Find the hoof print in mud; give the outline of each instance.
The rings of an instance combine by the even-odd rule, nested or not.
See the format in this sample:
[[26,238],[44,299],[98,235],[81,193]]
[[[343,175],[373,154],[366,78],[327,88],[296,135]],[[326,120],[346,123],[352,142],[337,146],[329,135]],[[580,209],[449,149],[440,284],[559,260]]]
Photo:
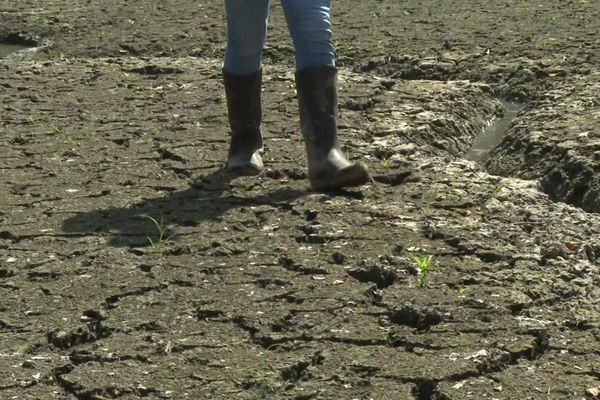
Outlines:
[[371,282],[376,284],[378,289],[382,289],[393,285],[399,278],[399,276],[392,266],[385,265],[377,263],[371,263],[363,262],[362,265],[357,268],[348,270],[347,273],[354,278],[362,282]]
[[443,321],[443,315],[437,310],[429,308],[418,308],[413,305],[408,304],[396,309],[392,310],[389,315],[389,318],[392,323],[414,327],[419,330],[424,330]]
[[59,349],[67,349],[82,344],[90,343],[102,338],[107,337],[111,335],[112,330],[102,326],[98,323],[88,327],[80,327],[68,332],[60,330],[56,330],[48,333],[47,336],[48,343]]

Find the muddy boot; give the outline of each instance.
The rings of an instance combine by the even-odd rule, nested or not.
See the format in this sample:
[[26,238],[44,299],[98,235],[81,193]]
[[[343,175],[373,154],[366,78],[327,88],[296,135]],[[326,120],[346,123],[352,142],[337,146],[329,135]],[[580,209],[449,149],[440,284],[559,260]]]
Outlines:
[[262,119],[261,110],[261,95],[262,69],[255,73],[243,76],[230,75],[223,70],[223,75],[228,111],[228,115],[231,131],[231,138],[227,164],[227,169],[234,174],[247,176],[259,174],[263,167],[261,155],[263,148],[262,137],[260,127]]
[[345,157],[338,144],[337,137],[337,68],[330,66],[320,66],[303,69],[296,73],[296,82],[300,114],[301,129],[306,145],[308,161],[308,171],[310,183],[314,189],[319,190],[358,186],[365,184],[370,180],[367,168],[363,163],[352,163]]

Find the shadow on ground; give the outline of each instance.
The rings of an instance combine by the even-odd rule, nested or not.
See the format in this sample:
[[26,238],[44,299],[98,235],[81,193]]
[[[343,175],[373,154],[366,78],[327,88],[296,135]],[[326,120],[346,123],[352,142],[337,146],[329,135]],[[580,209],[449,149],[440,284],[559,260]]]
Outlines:
[[[284,208],[286,204],[310,192],[303,190],[284,188],[255,196],[241,197],[230,194],[226,194],[235,176],[227,172],[223,167],[196,181],[187,189],[180,191],[174,192],[165,197],[159,197],[146,200],[129,207],[102,209],[78,214],[64,221],[63,230],[70,233],[96,233],[113,235],[108,244],[117,247],[131,247],[148,245],[147,236],[149,232],[157,232],[157,228],[151,217],[156,219],[160,224],[160,218],[164,218],[170,225],[189,226],[196,226],[202,221],[215,219],[234,208],[261,205],[276,205]],[[166,232],[165,237],[171,233]]]

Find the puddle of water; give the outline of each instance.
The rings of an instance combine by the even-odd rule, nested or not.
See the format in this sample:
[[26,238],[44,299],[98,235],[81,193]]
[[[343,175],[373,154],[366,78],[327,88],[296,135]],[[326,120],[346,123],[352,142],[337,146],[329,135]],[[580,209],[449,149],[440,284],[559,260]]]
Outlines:
[[10,54],[21,50],[27,49],[28,47],[23,45],[15,44],[0,43],[0,58],[5,57]]
[[479,161],[496,146],[501,142],[506,132],[517,115],[524,107],[522,104],[504,101],[502,103],[505,110],[504,116],[495,119],[490,122],[489,126],[485,129],[483,133],[474,139],[472,146],[468,153],[463,157],[469,160]]

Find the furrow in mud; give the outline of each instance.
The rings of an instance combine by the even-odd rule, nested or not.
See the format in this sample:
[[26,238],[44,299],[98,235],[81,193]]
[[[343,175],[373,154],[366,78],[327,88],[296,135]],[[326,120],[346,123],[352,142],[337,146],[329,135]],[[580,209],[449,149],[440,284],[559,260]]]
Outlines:
[[582,208],[589,212],[600,213],[600,184],[598,180],[599,161],[597,155],[600,148],[600,135],[596,123],[600,110],[600,103],[597,99],[598,85],[592,84],[581,86],[576,85],[577,80],[589,79],[593,82],[597,81],[598,74],[592,72],[584,77],[580,75],[573,75],[554,84],[550,90],[539,93],[537,101],[530,103],[509,131],[503,142],[486,159],[486,168],[493,174],[516,176],[528,179],[539,179],[541,188],[555,200],[569,203]]

